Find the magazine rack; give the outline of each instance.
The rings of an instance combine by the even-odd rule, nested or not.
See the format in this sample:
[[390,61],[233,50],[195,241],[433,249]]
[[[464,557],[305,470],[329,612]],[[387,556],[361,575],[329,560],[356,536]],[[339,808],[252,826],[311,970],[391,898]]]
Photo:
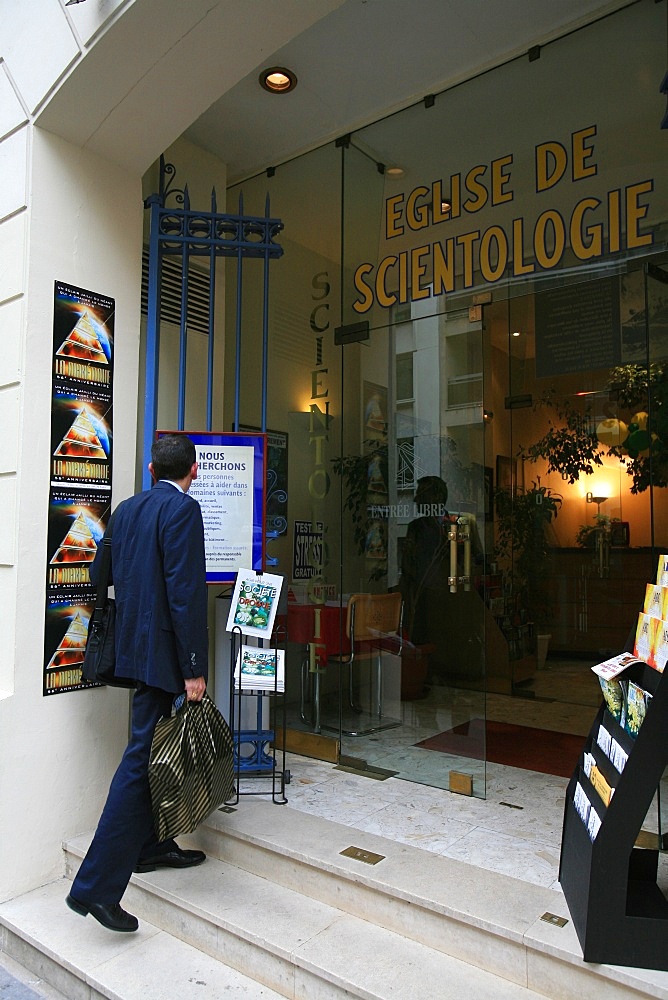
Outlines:
[[[644,664],[634,663],[619,678],[634,681],[653,695],[636,738],[632,738],[609,713],[604,703],[595,718],[577,767],[568,786],[565,806],[559,878],[583,952],[584,961],[663,970],[668,970],[668,902],[657,885],[659,848],[664,848],[659,825],[659,835],[652,849],[643,849],[638,844],[639,835],[668,761],[668,683],[659,672]],[[607,807],[585,774],[583,766],[585,752],[592,754],[600,771],[614,792]],[[596,837],[592,838],[575,804],[578,785],[582,788],[601,822]],[[601,726],[629,756],[620,773],[599,744]]]
[[[226,804],[237,805],[241,795],[254,795],[269,794],[266,789],[251,790],[247,787],[241,790],[241,781],[247,779],[271,778],[271,789],[272,801],[276,804],[286,804],[285,786],[291,782],[290,771],[285,769],[286,721],[286,707],[285,692],[278,689],[278,671],[274,670],[274,688],[259,690],[241,687],[241,678],[235,678],[234,668],[243,637],[239,629],[235,628],[231,633],[230,708],[230,725],[234,746],[235,794]],[[277,628],[273,635],[275,657],[277,653],[279,639],[284,638],[285,629]],[[255,699],[255,725],[249,726],[247,720],[253,716],[252,699]],[[276,740],[277,727],[282,734],[282,739]],[[281,748],[277,752],[277,741]]]

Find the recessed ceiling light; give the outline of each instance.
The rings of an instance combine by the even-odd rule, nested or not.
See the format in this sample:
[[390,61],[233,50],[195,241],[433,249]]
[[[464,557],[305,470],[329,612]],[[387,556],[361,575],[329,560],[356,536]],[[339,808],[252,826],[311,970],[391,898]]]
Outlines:
[[403,167],[398,166],[392,166],[386,168],[386,175],[393,177],[399,177],[403,176],[405,172]]
[[259,77],[260,85],[265,89],[273,93],[285,93],[294,89],[297,84],[297,76],[291,71],[283,67],[272,67],[262,71]]
[[520,337],[522,332],[517,330],[512,332],[512,336],[516,338]]

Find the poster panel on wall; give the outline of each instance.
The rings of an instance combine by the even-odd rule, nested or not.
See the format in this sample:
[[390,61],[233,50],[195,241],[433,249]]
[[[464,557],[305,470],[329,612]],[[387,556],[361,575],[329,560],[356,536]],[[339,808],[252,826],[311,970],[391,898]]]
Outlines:
[[621,363],[622,342],[620,338],[620,284],[618,275],[582,284],[571,284],[542,290],[535,297],[536,359],[536,376],[541,378],[611,367]]
[[299,581],[308,580],[321,575],[323,559],[323,543],[324,521],[315,521],[295,520],[293,528],[293,556],[292,577],[293,581]]
[[89,687],[81,684],[81,669],[89,619],[95,602],[95,587],[90,583],[89,570],[110,514],[111,502],[113,387],[114,298],[58,281],[54,285],[54,315],[53,319],[49,506],[48,511],[43,693],[47,695]]
[[159,430],[156,436],[175,433],[185,433],[195,443],[198,476],[189,489],[190,495],[200,503],[204,525],[207,584],[233,583],[240,565],[247,565],[258,571],[264,569],[266,434],[233,432],[226,433]]

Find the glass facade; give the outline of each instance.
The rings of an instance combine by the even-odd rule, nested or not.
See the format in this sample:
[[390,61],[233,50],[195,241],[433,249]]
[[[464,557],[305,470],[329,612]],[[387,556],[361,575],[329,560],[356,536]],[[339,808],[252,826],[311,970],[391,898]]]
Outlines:
[[[282,218],[284,258],[272,265],[267,427],[275,476],[269,501],[271,570],[285,575],[287,590],[289,726],[298,732],[339,739],[342,756],[420,782],[485,795],[487,759],[510,763],[531,758],[529,738],[512,727],[581,733],[601,695],[589,666],[626,646],[667,539],[668,427],[663,409],[668,359],[667,156],[660,82],[665,71],[665,15],[658,4],[636,4],[541,48],[538,59],[523,56],[231,189],[228,209],[235,212],[241,188],[246,213],[261,213],[269,191],[272,215]],[[260,299],[251,274],[244,284],[240,424],[260,426]],[[235,348],[226,345],[225,410],[232,410]],[[500,737],[514,738],[514,750],[497,749]],[[370,600],[395,593],[399,602]]]

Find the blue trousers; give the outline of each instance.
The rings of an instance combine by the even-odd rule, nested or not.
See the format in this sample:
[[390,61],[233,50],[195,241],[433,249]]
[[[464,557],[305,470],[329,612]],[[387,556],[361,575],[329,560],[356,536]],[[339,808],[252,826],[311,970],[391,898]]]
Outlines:
[[77,901],[90,905],[96,903],[112,905],[120,901],[139,858],[152,856],[174,849],[174,841],[158,842],[154,828],[148,773],[150,750],[156,724],[162,716],[169,715],[174,695],[161,689],[140,685],[133,696],[130,740],[110,785],[108,796],[93,839],[72,885],[71,894]]

